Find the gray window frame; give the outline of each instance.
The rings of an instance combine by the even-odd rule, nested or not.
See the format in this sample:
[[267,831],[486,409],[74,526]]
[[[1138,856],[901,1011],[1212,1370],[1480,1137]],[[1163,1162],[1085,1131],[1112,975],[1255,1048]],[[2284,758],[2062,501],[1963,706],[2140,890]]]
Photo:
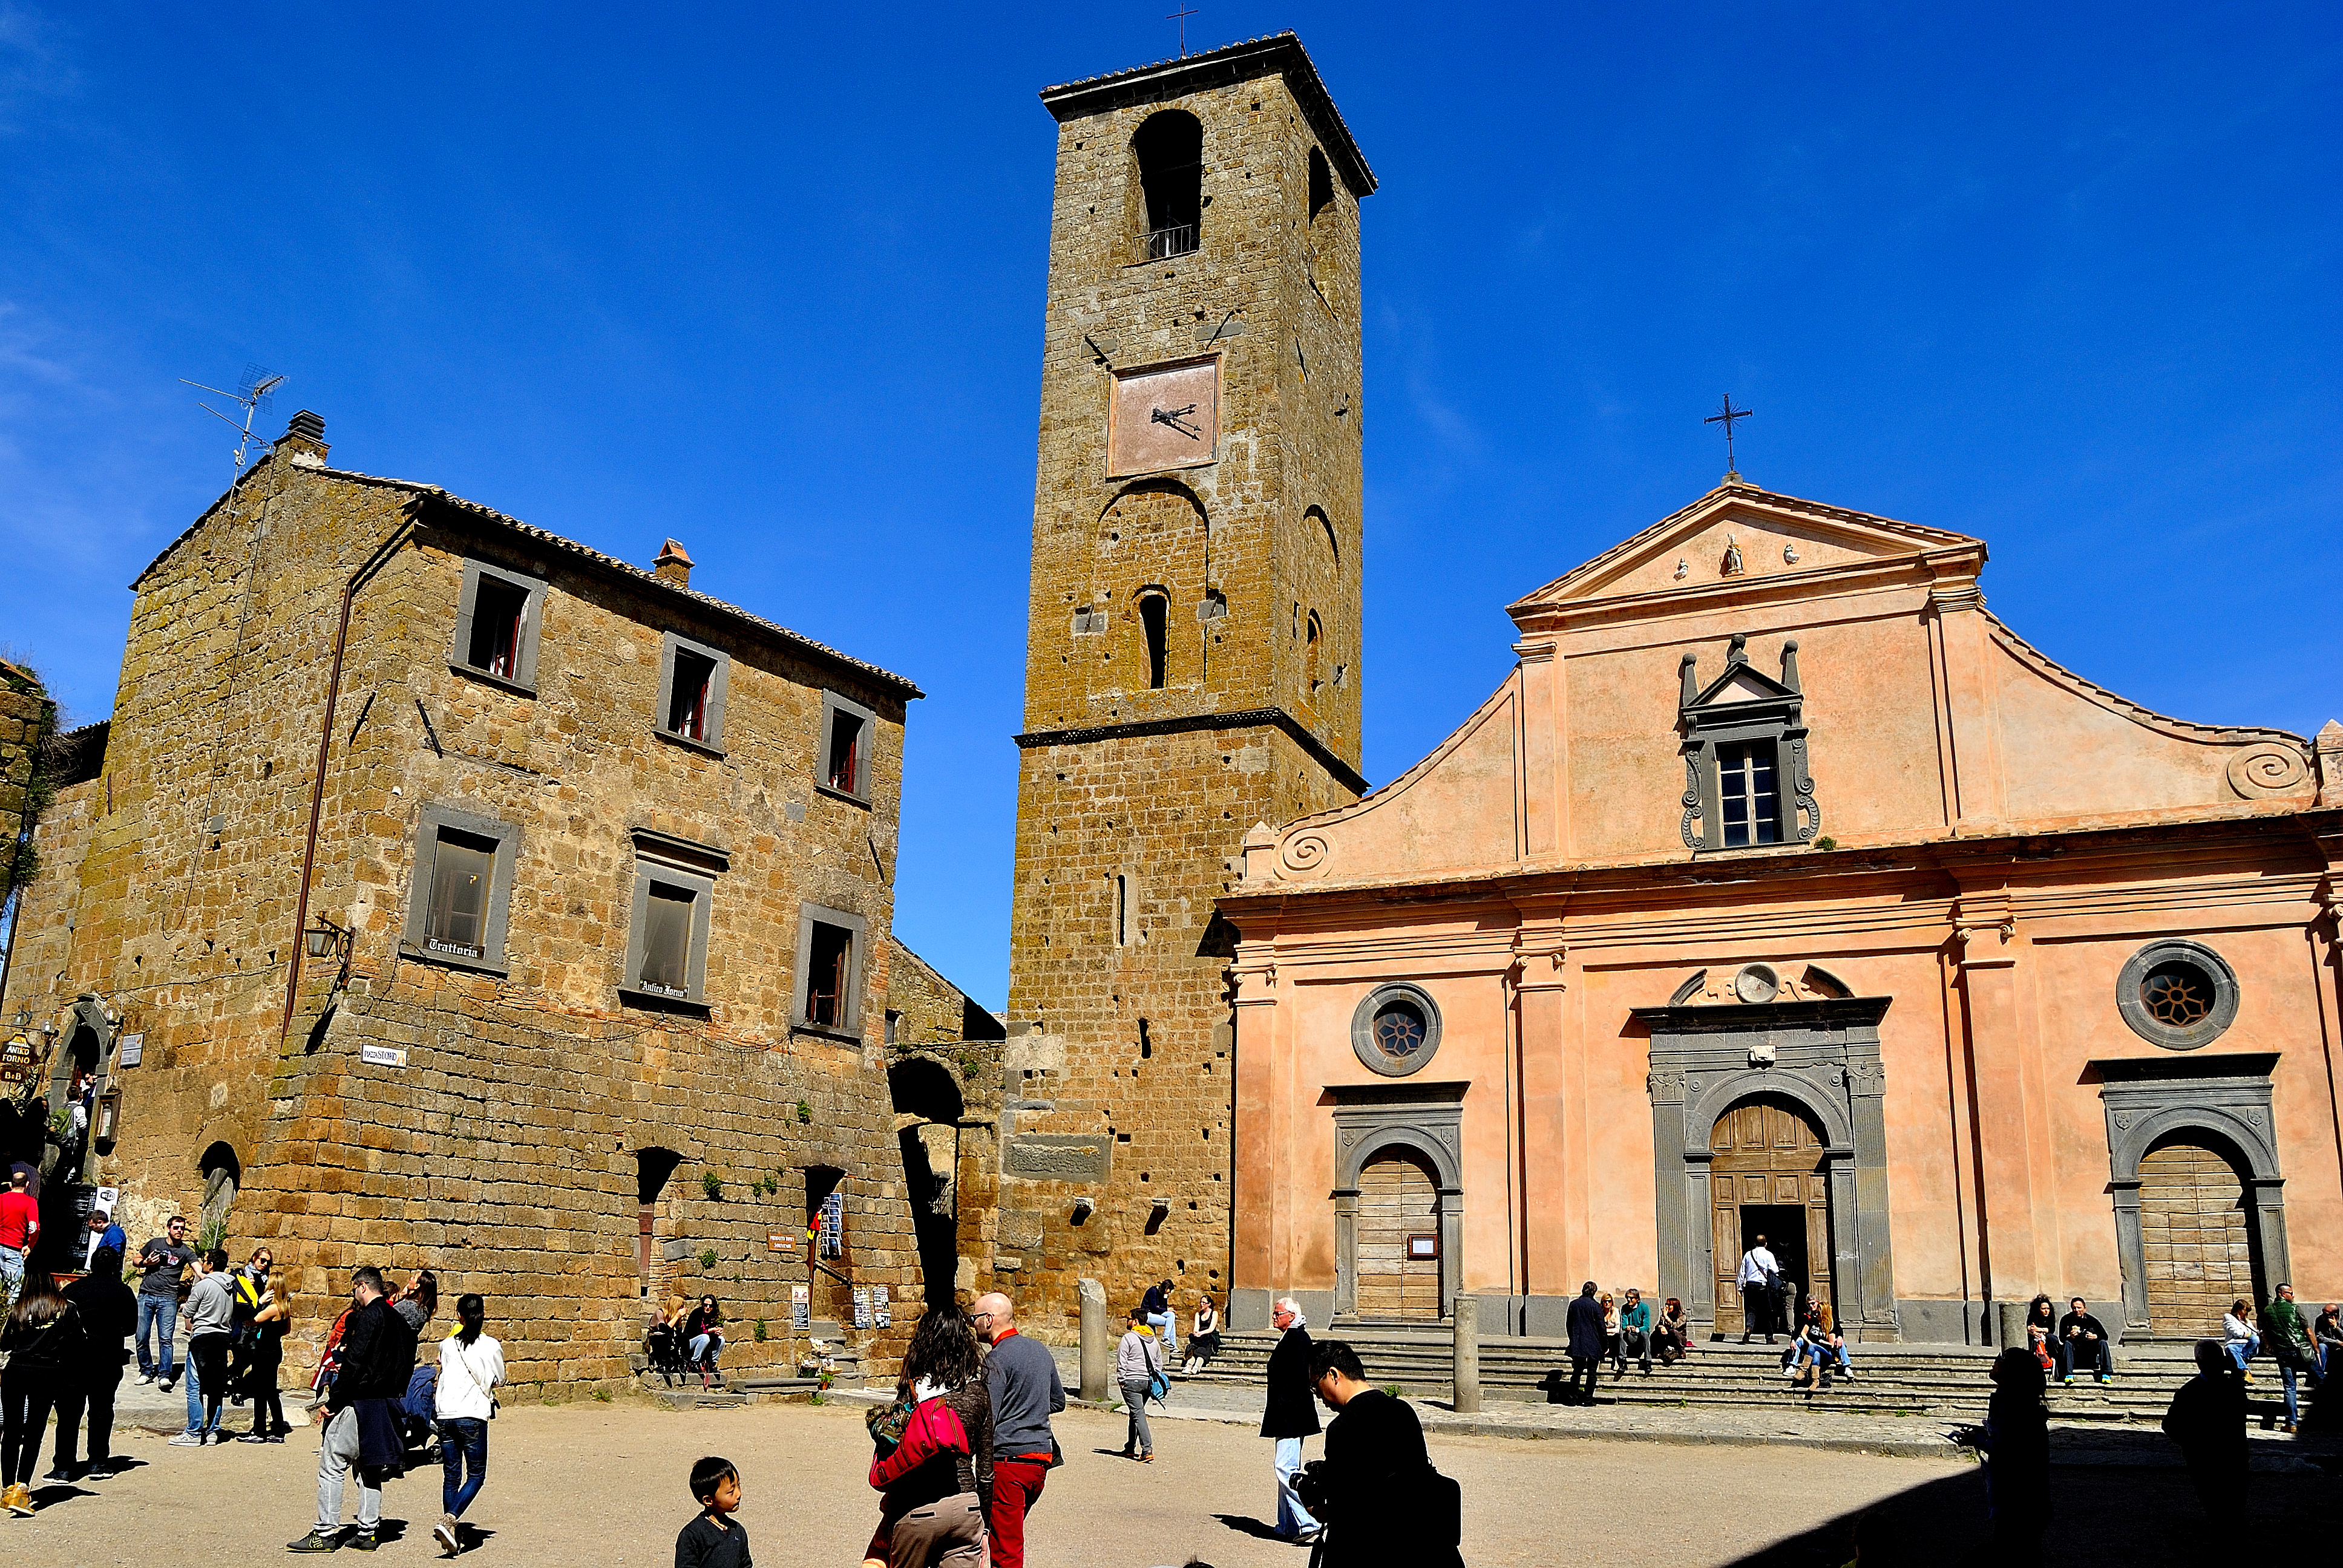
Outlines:
[[[628,932],[618,989],[621,998],[655,1006],[704,1008],[707,956],[716,875],[729,866],[726,851],[639,829],[634,836],[636,852]],[[690,891],[692,898],[685,993],[679,995],[643,986],[639,981],[648,923],[648,910],[654,882]]]
[[[536,678],[540,635],[548,587],[548,579],[490,562],[469,558],[464,561],[457,618],[447,657],[452,671],[528,698],[538,696]],[[484,576],[525,591],[528,596],[513,678],[501,677],[469,662],[468,656],[480,582]]]
[[[862,916],[808,902],[800,905],[796,947],[796,963],[790,1006],[790,1029],[836,1039],[860,1040],[862,1025],[861,994],[868,957],[868,923]],[[835,1026],[815,1023],[809,1019],[812,930],[817,921],[847,930],[850,936],[849,976],[845,997],[847,1015],[842,1024]]]
[[[2220,1037],[2233,1024],[2239,1007],[2239,984],[2235,971],[2219,953],[2199,941],[2170,937],[2147,944],[2132,954],[2118,971],[2116,1000],[2122,1020],[2142,1039],[2167,1050],[2195,1050]],[[2167,962],[2184,962],[2198,970],[2212,984],[2215,993],[2214,1005],[2205,1019],[2185,1029],[2167,1025],[2148,1011],[2140,990],[2149,971]]]
[[[522,836],[520,826],[476,812],[427,802],[419,807],[411,848],[411,873],[399,950],[402,957],[502,977],[510,971],[504,951],[508,932],[509,902]],[[492,864],[488,930],[481,959],[429,949],[425,930],[439,832],[443,828],[494,840],[497,846]]]
[[[873,710],[826,689],[814,756],[814,784],[820,793],[867,807],[870,805],[870,786],[877,762],[878,717]],[[863,724],[865,742],[858,789],[851,791],[839,789],[828,782],[828,761],[834,715],[841,711],[859,718]]]
[[[1363,1064],[1380,1075],[1393,1078],[1413,1076],[1428,1067],[1441,1044],[1442,1015],[1437,1003],[1424,988],[1409,982],[1394,981],[1377,986],[1355,1007],[1350,1030],[1355,1055]],[[1402,1000],[1416,1008],[1424,1021],[1424,1046],[1413,1059],[1403,1061],[1387,1055],[1376,1042],[1374,1032],[1375,1019],[1386,1005]]]
[[[653,723],[654,733],[672,742],[716,757],[724,757],[724,727],[731,656],[719,648],[672,632],[663,633]],[[712,660],[715,668],[711,677],[709,707],[708,739],[698,739],[668,728],[667,717],[670,709],[677,650],[681,649]]]

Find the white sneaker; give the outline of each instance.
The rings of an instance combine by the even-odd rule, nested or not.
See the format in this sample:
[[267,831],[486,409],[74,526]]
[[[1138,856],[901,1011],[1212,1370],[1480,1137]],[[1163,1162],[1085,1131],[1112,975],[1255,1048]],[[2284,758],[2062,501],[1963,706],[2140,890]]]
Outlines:
[[206,1441],[206,1434],[193,1431],[184,1431],[168,1438],[168,1446],[204,1446]]
[[136,1381],[140,1386],[152,1385],[156,1381],[156,1375],[151,1372],[142,1372]]

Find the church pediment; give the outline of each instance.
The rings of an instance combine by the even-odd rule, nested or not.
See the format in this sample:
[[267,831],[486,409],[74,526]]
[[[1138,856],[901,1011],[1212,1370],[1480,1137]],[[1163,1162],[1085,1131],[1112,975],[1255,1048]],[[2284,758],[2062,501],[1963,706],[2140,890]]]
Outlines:
[[1524,624],[1545,611],[1597,601],[1747,586],[1792,586],[1786,579],[1831,576],[1859,568],[1959,551],[1974,551],[1982,562],[1983,542],[1966,536],[1773,494],[1734,481],[1515,602],[1510,612]]

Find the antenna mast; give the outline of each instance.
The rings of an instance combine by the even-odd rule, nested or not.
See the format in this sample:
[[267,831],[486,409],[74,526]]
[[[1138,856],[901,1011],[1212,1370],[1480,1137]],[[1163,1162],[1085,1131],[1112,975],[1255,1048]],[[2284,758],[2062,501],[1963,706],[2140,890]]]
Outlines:
[[236,392],[231,393],[182,377],[181,383],[212,395],[228,398],[244,411],[240,421],[198,400],[196,406],[238,431],[239,442],[232,456],[240,478],[245,468],[250,448],[256,441],[264,447],[273,445],[264,437],[256,437],[251,427],[256,412],[271,408],[274,390],[287,379],[253,362],[246,364]]

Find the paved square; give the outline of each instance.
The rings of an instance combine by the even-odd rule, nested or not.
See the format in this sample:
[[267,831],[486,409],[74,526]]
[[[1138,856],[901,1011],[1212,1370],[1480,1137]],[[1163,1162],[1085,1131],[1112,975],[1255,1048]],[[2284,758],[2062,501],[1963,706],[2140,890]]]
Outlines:
[[[1843,1520],[1880,1499],[1906,1523],[1907,1562],[1984,1564],[1982,1491],[1973,1466],[1956,1461],[1884,1458],[1790,1447],[1719,1448],[1604,1441],[1471,1438],[1433,1440],[1434,1460],[1465,1487],[1465,1561],[1476,1568],[1576,1562],[1674,1568],[1731,1563],[1841,1564],[1848,1559]],[[741,1466],[755,1556],[767,1568],[852,1568],[877,1514],[866,1475],[870,1447],[857,1406],[777,1406],[699,1413],[588,1402],[557,1408],[509,1406],[493,1427],[488,1480],[472,1516],[487,1538],[467,1559],[479,1564],[628,1564],[663,1568],[693,1507],[684,1479],[694,1458],[719,1452]],[[1197,1421],[1157,1421],[1158,1462],[1146,1468],[1120,1460],[1121,1417],[1075,1410],[1058,1424],[1070,1462],[1053,1475],[1033,1518],[1032,1568],[1178,1568],[1193,1558],[1219,1568],[1304,1568],[1307,1553],[1256,1533],[1274,1513],[1267,1444],[1241,1428]],[[270,1559],[307,1527],[314,1509],[316,1432],[304,1428],[281,1445],[172,1449],[157,1435],[128,1433],[119,1449],[139,1463],[119,1478],[83,1488],[43,1487],[35,1518],[0,1520],[6,1562],[34,1566]],[[2060,1511],[2047,1558],[2094,1567],[2167,1562],[2194,1536],[2195,1504],[2177,1472],[2094,1465],[2058,1470]],[[2228,1547],[2279,1548],[2281,1537],[2336,1527],[2335,1483],[2316,1474],[2256,1477],[2258,1539],[2229,1538]],[[390,1483],[385,1515],[406,1528],[375,1562],[437,1560],[427,1532],[439,1509],[437,1469]]]

